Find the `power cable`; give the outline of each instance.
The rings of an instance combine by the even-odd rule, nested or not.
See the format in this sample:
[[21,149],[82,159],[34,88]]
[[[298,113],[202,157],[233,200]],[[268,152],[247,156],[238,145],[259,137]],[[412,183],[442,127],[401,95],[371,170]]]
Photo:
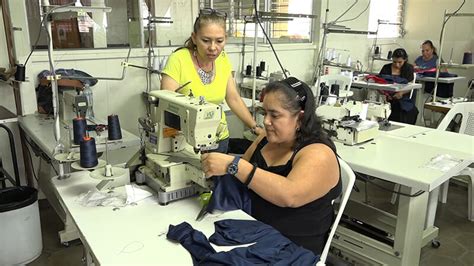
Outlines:
[[371,3],[371,0],[369,0],[369,1],[367,5],[364,10],[359,13],[356,17],[350,19],[338,21],[339,23],[352,21],[360,17],[361,15],[367,11]]
[[[262,30],[263,33],[270,46],[277,61],[286,79],[287,77],[288,79],[287,72],[283,67],[279,58],[276,52],[270,39],[265,31],[263,26],[259,18],[259,15],[257,11],[257,1],[255,0],[254,1],[255,17],[257,22]],[[257,38],[257,32],[255,32],[255,38]]]
[[[33,46],[31,51],[28,56],[23,65],[26,66],[26,65],[30,58],[32,54],[36,49],[40,38],[42,29],[44,25],[44,23],[46,19],[52,12],[53,11],[59,8],[66,7],[75,4],[75,1],[72,2],[64,5],[54,7],[50,9],[47,13],[45,13],[41,21],[40,26],[36,40],[34,45]],[[46,31],[47,33],[47,30]],[[49,34],[48,35],[49,37]]]
[[333,21],[328,24],[333,24],[337,23],[340,18],[342,17],[348,12],[357,4],[358,0],[355,0],[353,4],[347,9],[338,17]]
[[366,182],[370,183],[375,186],[383,190],[400,195],[410,197],[416,197],[421,195],[426,191],[420,190],[418,191],[413,194],[409,194],[401,192],[386,188],[381,185],[374,182],[368,178],[360,174],[355,172],[355,175]]

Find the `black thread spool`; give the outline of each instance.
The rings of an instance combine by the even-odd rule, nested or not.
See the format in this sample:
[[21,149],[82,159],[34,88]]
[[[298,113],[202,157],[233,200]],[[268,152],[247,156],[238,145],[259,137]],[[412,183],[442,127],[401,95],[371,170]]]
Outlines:
[[339,92],[340,88],[339,84],[331,84],[331,90],[330,88],[331,94],[338,96],[339,96]]
[[108,118],[108,140],[117,140],[122,139],[120,124],[119,120],[118,115],[109,115]]
[[462,64],[472,64],[472,53],[470,52],[465,52],[463,56]]
[[22,64],[16,64],[15,80],[20,81],[25,81],[25,66]]
[[82,141],[80,143],[80,166],[84,168],[90,168],[95,167],[98,163],[96,148],[95,139],[91,137],[87,136],[83,137]]
[[256,76],[258,77],[262,76],[262,71],[259,65],[258,67],[257,65],[256,70]]
[[266,65],[265,61],[261,61],[260,64],[260,68],[262,72],[266,70],[266,67],[265,69]]
[[379,55],[380,53],[380,47],[378,46],[376,46],[374,52],[375,55]]
[[252,73],[252,66],[250,65],[248,65],[246,66],[245,75],[250,76]]
[[86,134],[87,123],[85,119],[81,117],[78,117],[73,119],[73,140],[74,144],[79,145],[83,138]]

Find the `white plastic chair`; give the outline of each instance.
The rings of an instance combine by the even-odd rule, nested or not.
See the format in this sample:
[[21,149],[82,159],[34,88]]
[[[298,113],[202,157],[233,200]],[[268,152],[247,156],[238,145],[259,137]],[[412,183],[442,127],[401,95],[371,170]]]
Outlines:
[[[334,95],[330,93],[329,98],[335,99],[332,101],[334,102],[338,99],[336,98],[341,98],[345,99],[350,97],[353,95],[353,91],[349,90],[351,89],[352,81],[352,72],[350,76],[338,74],[334,74],[324,75],[319,77],[319,82],[315,84],[319,84],[326,83],[324,84],[330,88],[331,88],[331,85],[335,84],[339,85],[339,96]],[[315,88],[319,90],[321,89],[319,88]]]
[[339,159],[340,170],[341,172],[342,190],[342,194],[341,194],[339,206],[336,217],[330,231],[328,238],[321,255],[320,260],[315,266],[324,266],[328,255],[332,240],[335,234],[338,225],[341,218],[343,214],[344,209],[349,199],[356,178],[354,173],[348,164],[341,159]]
[[[461,102],[453,105],[453,106],[440,123],[437,128],[439,130],[446,130],[451,122],[457,115],[461,115],[461,121],[460,128],[458,133],[467,135],[474,136],[474,102]],[[468,167],[461,171],[458,175],[468,175],[470,178],[468,186],[468,218],[470,221],[474,221],[474,200],[473,196],[474,186],[474,168]],[[449,180],[442,184],[440,191],[439,198],[442,203],[446,203],[447,199],[447,195],[449,186]]]

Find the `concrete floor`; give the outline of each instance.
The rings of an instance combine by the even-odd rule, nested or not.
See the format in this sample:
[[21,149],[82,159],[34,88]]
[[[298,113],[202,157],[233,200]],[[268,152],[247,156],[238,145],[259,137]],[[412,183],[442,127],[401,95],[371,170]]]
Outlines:
[[[474,222],[467,221],[467,189],[461,186],[451,185],[449,189],[448,200],[447,204],[439,204],[435,223],[440,229],[438,238],[442,245],[437,249],[433,248],[429,245],[423,248],[421,254],[420,265],[441,266],[474,265]],[[62,223],[53,209],[46,200],[40,200],[40,209],[43,238],[43,251],[40,257],[28,265],[34,266],[59,265],[66,265],[75,266],[84,265],[82,261],[83,253],[83,246],[79,240],[70,242],[69,248],[60,244],[58,237],[57,232],[63,229]],[[371,204],[389,211],[394,211],[394,206],[386,202],[391,198],[389,193],[369,184],[369,199]],[[394,187],[388,184],[384,184],[388,187]]]

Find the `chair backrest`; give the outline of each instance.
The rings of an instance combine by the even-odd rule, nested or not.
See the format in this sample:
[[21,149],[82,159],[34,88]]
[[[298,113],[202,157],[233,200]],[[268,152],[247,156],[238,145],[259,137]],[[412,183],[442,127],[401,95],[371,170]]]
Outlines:
[[343,159],[338,158],[340,167],[342,186],[342,190],[341,199],[339,204],[339,208],[338,208],[336,217],[330,231],[327,241],[325,245],[322,253],[320,257],[320,261],[315,265],[320,266],[324,266],[327,258],[332,240],[335,234],[337,227],[342,216],[346,205],[349,199],[356,178],[354,173],[348,164],[342,160]]
[[458,115],[462,115],[460,128],[458,133],[474,136],[474,102],[461,102],[459,103],[455,103],[453,106],[445,116],[436,129],[442,130],[446,130],[453,119]]
[[[349,91],[350,91],[352,83],[352,72],[349,76],[340,74],[332,74],[324,75],[319,77],[318,82],[314,85],[319,87],[313,89],[318,90],[319,94],[313,91],[314,95],[318,95],[321,96],[320,90],[321,88],[321,84],[324,83],[330,90],[331,85],[335,84],[339,85],[339,98],[344,98],[349,96],[346,95],[350,95]],[[337,101],[337,97],[333,94],[330,94],[328,99],[331,99],[326,101],[326,104],[333,104]],[[316,99],[318,104],[322,99]]]

